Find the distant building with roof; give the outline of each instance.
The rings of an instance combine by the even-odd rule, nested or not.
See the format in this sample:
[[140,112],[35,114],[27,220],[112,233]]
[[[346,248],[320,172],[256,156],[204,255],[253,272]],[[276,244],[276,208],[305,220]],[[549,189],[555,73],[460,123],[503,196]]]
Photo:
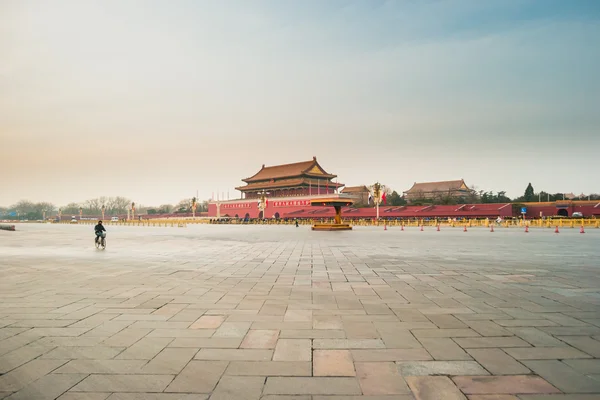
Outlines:
[[269,197],[282,197],[331,194],[344,185],[333,181],[338,175],[327,173],[318,163],[315,156],[312,160],[288,164],[272,166],[266,166],[263,164],[261,169],[257,173],[250,177],[242,180],[246,185],[235,188],[242,192],[242,197],[248,199],[258,198],[260,193],[264,191],[269,192]]
[[465,183],[463,179],[458,180],[433,182],[425,182],[419,183],[415,182],[411,188],[403,193],[406,200],[410,202],[419,199],[433,199],[443,197],[459,198],[469,196],[473,191]]
[[346,194],[351,196],[355,198],[358,203],[367,204],[370,191],[365,185],[360,186],[344,187],[341,191],[342,194]]

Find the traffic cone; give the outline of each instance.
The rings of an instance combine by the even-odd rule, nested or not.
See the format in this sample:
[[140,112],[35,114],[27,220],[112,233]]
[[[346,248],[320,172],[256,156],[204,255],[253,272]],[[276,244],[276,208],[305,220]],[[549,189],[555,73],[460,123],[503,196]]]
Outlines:
[[467,232],[467,227],[465,224],[463,231],[466,232]]
[[404,224],[402,224],[401,227],[401,231],[404,231]]
[[387,230],[387,223],[385,223],[384,226],[384,230]]
[[421,225],[420,230],[420,231],[424,231],[424,229],[423,225]]
[[582,234],[586,233],[585,232],[584,227],[585,226],[581,225],[580,232]]
[[494,226],[492,225],[490,225],[490,232],[494,232]]
[[440,226],[438,223],[437,228],[438,233],[440,230]]
[[525,233],[528,233],[529,232],[529,228],[527,224],[525,227]]
[[558,234],[559,232],[559,227],[557,226],[556,225],[555,232],[556,233]]

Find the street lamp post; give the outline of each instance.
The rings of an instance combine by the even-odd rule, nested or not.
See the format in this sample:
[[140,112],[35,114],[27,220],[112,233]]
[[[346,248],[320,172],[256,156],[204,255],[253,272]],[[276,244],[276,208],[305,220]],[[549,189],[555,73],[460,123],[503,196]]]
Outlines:
[[84,208],[80,207],[79,210],[80,221],[82,219],[82,215],[83,209]]
[[59,208],[58,213],[58,218],[59,222],[61,221],[62,213],[62,208]]
[[105,205],[102,205],[101,210],[102,216],[102,220],[106,219],[105,218]]
[[265,213],[267,206],[267,197],[270,193],[263,190],[263,191],[257,193],[259,197],[259,211],[262,211],[262,216],[264,220],[266,217]]
[[131,219],[134,220],[135,218],[135,204],[136,203],[132,202],[131,207]]
[[195,218],[195,214],[197,206],[197,200],[195,196],[192,200],[192,208],[193,218]]
[[373,192],[373,196],[376,207],[376,218],[378,222],[379,220],[379,207],[381,199],[381,195],[383,191],[385,188],[385,186],[380,184],[381,183],[377,182],[372,186]]

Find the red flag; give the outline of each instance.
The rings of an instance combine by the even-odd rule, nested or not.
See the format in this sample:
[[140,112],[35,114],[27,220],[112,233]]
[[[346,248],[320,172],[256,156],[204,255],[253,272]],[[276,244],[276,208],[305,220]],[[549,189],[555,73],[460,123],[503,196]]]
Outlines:
[[386,194],[384,191],[381,197],[381,198],[383,202],[385,206],[386,204]]

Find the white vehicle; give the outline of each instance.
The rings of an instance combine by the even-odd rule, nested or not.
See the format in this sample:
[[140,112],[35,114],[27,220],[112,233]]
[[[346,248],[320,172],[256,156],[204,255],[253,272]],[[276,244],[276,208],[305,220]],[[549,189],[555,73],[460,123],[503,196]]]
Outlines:
[[78,223],[77,219],[73,218],[72,218],[70,222],[71,223]]
[[115,216],[114,215],[111,219],[111,222],[119,222],[119,218]]
[[573,212],[572,215],[573,218],[583,218],[583,214],[580,212]]

